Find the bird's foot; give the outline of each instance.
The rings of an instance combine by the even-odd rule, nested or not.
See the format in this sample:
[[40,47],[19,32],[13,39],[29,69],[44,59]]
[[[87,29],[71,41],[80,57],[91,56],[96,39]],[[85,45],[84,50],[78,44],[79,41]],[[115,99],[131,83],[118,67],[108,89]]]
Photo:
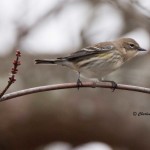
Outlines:
[[117,83],[115,81],[103,80],[101,81],[104,82],[108,82],[112,84],[112,92],[114,92],[117,87]]
[[80,79],[79,77],[77,81],[77,85],[78,91],[79,89],[82,84],[81,80]]

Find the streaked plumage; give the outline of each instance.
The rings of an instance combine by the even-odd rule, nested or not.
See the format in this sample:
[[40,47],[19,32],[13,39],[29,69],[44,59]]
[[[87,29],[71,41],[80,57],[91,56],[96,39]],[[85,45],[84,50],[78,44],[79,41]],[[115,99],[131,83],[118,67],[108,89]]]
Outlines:
[[84,48],[78,51],[73,53],[70,55],[65,57],[61,57],[56,59],[52,59],[36,60],[35,61],[36,64],[55,64],[65,66],[78,72],[83,76],[87,78],[101,80],[102,77],[108,74],[117,69],[121,66],[127,61],[133,57],[140,51],[145,51],[144,49],[140,48],[139,44],[134,40],[130,38],[123,38],[115,41],[105,42],[99,43],[89,47]]

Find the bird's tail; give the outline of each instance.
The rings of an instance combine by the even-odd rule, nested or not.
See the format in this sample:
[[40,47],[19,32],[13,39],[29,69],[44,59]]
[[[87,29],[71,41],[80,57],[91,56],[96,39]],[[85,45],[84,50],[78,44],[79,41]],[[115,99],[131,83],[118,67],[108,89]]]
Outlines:
[[35,59],[35,64],[64,64],[62,63],[66,60],[60,59],[41,59],[43,60],[38,59],[36,61]]

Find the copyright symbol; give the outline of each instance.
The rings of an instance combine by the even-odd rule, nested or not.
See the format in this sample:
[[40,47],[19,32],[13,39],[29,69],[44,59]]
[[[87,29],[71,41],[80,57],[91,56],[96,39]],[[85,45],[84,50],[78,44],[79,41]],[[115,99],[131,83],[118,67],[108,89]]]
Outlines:
[[136,116],[137,114],[137,112],[133,112],[133,116]]

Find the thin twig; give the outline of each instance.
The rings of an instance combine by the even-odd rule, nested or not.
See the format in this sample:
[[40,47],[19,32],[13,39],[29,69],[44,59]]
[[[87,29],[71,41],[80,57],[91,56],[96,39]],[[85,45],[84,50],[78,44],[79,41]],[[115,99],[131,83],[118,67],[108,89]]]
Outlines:
[[0,94],[0,98],[4,95],[10,86],[16,81],[15,77],[15,73],[16,75],[18,70],[17,68],[20,64],[19,57],[21,57],[21,53],[18,49],[16,52],[16,58],[13,62],[13,66],[11,72],[11,74],[9,78],[8,83],[4,89]]
[[[0,97],[0,102],[4,101],[18,97],[21,97],[22,96],[31,94],[40,92],[56,90],[63,89],[78,88],[76,87],[80,86],[80,88],[85,88],[89,87],[94,88],[98,87],[101,88],[113,88],[111,83],[101,82],[97,83],[89,82],[82,82],[82,85],[78,85],[75,83],[67,83],[51,85],[36,87],[23,90],[22,90],[15,92],[4,95],[1,99]],[[116,89],[124,90],[133,91],[139,92],[146,93],[150,94],[150,88],[141,87],[129,85],[119,84],[118,83]]]

